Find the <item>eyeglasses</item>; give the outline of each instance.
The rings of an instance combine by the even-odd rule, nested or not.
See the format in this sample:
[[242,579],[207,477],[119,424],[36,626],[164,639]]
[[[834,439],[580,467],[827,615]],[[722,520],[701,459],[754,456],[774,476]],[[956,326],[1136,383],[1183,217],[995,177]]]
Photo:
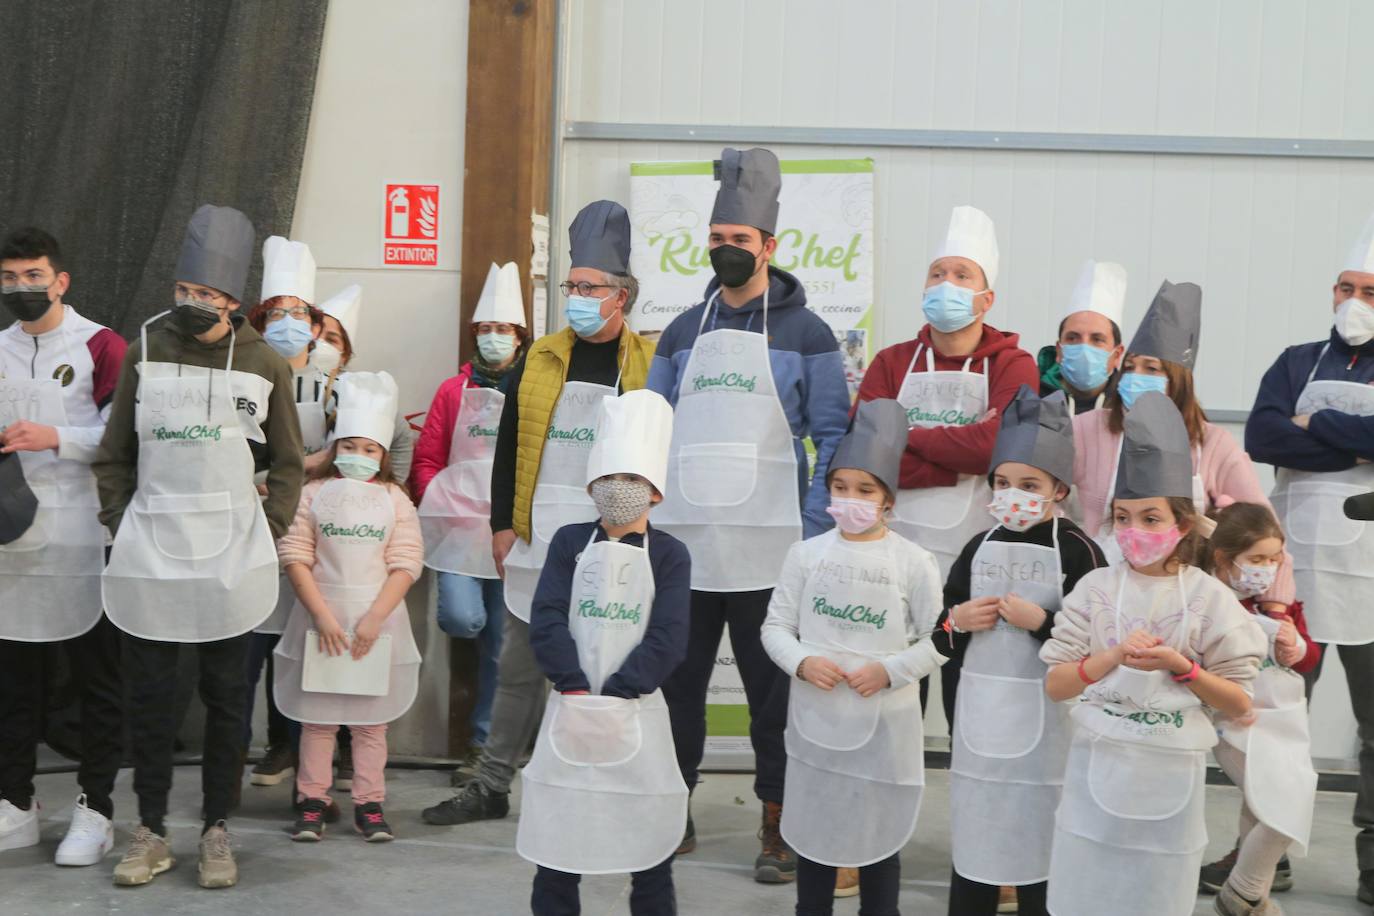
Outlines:
[[297,306],[289,309],[285,309],[278,307],[269,308],[266,312],[266,318],[268,322],[274,322],[288,316],[298,320],[309,320],[310,310],[308,306]]
[[226,297],[217,291],[207,288],[191,288],[179,283],[174,286],[175,296],[180,299],[192,299],[200,303],[217,307]]
[[590,296],[593,291],[600,289],[609,289],[615,287],[605,284],[592,284],[584,281],[575,283],[568,281],[564,281],[558,286],[564,296],[569,296],[575,293],[580,296]]

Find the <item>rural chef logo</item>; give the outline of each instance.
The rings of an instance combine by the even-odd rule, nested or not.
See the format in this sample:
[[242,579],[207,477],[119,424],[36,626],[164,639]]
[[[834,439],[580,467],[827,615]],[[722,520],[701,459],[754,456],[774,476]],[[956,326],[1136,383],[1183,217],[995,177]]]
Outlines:
[[222,426],[218,425],[212,426],[201,424],[195,424],[182,427],[178,429],[161,426],[154,426],[151,433],[156,441],[176,440],[183,441],[198,441],[207,440],[220,441],[222,436]]
[[736,372],[729,372],[714,376],[696,375],[692,381],[694,391],[700,391],[714,389],[733,389],[754,392],[757,381],[757,376],[753,375],[746,378],[743,374]]
[[467,433],[470,438],[483,437],[496,437],[498,434],[498,429],[491,427],[485,427],[478,424],[472,424],[467,428]]
[[327,522],[320,525],[320,532],[322,536],[330,538],[340,537],[382,541],[387,531],[385,526],[376,526],[364,523],[346,527],[337,526],[331,522]]
[[603,606],[596,604],[595,599],[582,599],[578,606],[577,613],[579,617],[599,620],[610,624],[633,625],[639,624],[642,616],[642,604],[637,604],[631,608],[620,602],[610,602]]
[[435,184],[386,184],[384,203],[383,264],[390,266],[436,267],[438,263],[438,244],[440,237],[439,206],[440,185]]
[[848,604],[840,606],[830,604],[824,596],[816,596],[813,601],[813,613],[862,627],[869,627],[880,632],[885,626],[887,610],[875,613],[870,605]]
[[551,424],[546,437],[548,441],[554,441],[592,444],[596,437],[596,429],[587,427],[575,427],[571,429],[561,429]]

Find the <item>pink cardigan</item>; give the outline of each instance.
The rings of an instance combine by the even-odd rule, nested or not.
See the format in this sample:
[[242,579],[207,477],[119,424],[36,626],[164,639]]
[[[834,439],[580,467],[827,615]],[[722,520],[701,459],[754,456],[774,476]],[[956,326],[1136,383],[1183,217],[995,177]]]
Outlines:
[[[395,525],[384,546],[384,559],[389,572],[404,571],[414,580],[418,580],[423,570],[424,546],[416,509],[402,488],[394,484],[386,484],[386,489],[392,500],[396,513]],[[316,479],[305,483],[295,517],[288,530],[276,544],[281,567],[293,563],[299,563],[313,569],[316,559],[316,519],[311,508],[314,498],[328,480]]]
[[[1089,535],[1097,537],[1107,514],[1107,501],[1115,485],[1116,459],[1120,437],[1108,429],[1109,410],[1099,409],[1073,417],[1075,449],[1074,481],[1079,516],[1074,519]],[[1228,496],[1235,501],[1260,504],[1273,509],[1261,487],[1249,457],[1232,435],[1217,425],[1208,422],[1201,447],[1200,464],[1195,470],[1202,479],[1210,506],[1221,496]],[[1296,598],[1290,557],[1286,551],[1274,584],[1260,599],[1290,605]]]

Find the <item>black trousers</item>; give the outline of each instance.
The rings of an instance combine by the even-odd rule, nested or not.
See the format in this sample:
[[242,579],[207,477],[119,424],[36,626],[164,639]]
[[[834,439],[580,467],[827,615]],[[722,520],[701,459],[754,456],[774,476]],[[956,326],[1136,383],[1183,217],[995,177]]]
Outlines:
[[[677,911],[672,872],[673,855],[666,860],[647,870],[633,873],[629,903],[631,916],[675,916]],[[579,916],[581,911],[579,888],[582,875],[558,871],[539,866],[534,879],[531,898],[531,911],[534,916]]]
[[[142,824],[159,831],[165,818],[172,780],[173,756],[177,727],[176,701],[177,657],[183,645],[128,636],[126,646],[126,675],[130,684],[130,721],[135,769],[134,782]],[[203,746],[202,783],[204,819],[208,825],[227,817],[242,773],[242,741],[245,701],[244,674],[251,634],[189,646],[199,658],[199,694],[206,711]]]
[[755,793],[760,800],[782,804],[786,757],[783,734],[786,723],[790,676],[779,669],[763,649],[760,636],[772,589],[758,591],[726,593],[696,591],[691,592],[691,617],[689,643],[686,658],[661,686],[670,713],[671,725],[680,771],[689,789],[697,784],[706,738],[706,700],[723,630],[728,626],[735,660],[742,681],[750,713],[750,738],[756,760]]
[[[898,853],[886,859],[859,869],[860,895],[859,916],[899,916],[898,902],[900,886],[900,861]],[[825,866],[798,855],[797,868],[797,895],[796,916],[829,916],[833,913],[836,870],[834,866]]]
[[112,790],[123,756],[121,674],[122,633],[103,615],[90,631],[72,639],[54,643],[35,643],[0,640],[0,796],[20,808],[28,808],[33,798],[38,746],[43,734],[49,669],[56,661],[55,654],[65,651],[80,706],[81,759],[77,778],[90,808],[109,818],[113,815]]
[[[948,916],[996,916],[1000,891],[999,886],[983,884],[965,878],[952,869],[948,910]],[[1046,916],[1047,882],[1017,887],[1018,916]]]
[[278,747],[297,743],[300,730],[292,730],[290,721],[280,711],[275,701],[273,689],[274,681],[274,666],[273,651],[281,639],[280,634],[252,633],[246,655],[245,673],[246,689],[244,716],[243,741],[245,749],[251,745],[252,718],[258,684],[265,670],[264,694],[266,699],[267,725],[267,746]]

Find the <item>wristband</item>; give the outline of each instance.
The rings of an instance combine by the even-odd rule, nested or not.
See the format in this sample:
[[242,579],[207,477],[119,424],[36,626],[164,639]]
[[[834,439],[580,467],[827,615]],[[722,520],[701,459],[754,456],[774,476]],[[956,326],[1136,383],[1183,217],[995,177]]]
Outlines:
[[1188,672],[1180,675],[1175,675],[1171,678],[1175,683],[1184,684],[1189,684],[1196,680],[1201,670],[1197,661],[1193,659],[1191,667]]
[[1077,666],[1077,673],[1082,682],[1086,685],[1090,685],[1094,684],[1098,681],[1088,676],[1085,666],[1089,656],[1084,656],[1079,662]]

